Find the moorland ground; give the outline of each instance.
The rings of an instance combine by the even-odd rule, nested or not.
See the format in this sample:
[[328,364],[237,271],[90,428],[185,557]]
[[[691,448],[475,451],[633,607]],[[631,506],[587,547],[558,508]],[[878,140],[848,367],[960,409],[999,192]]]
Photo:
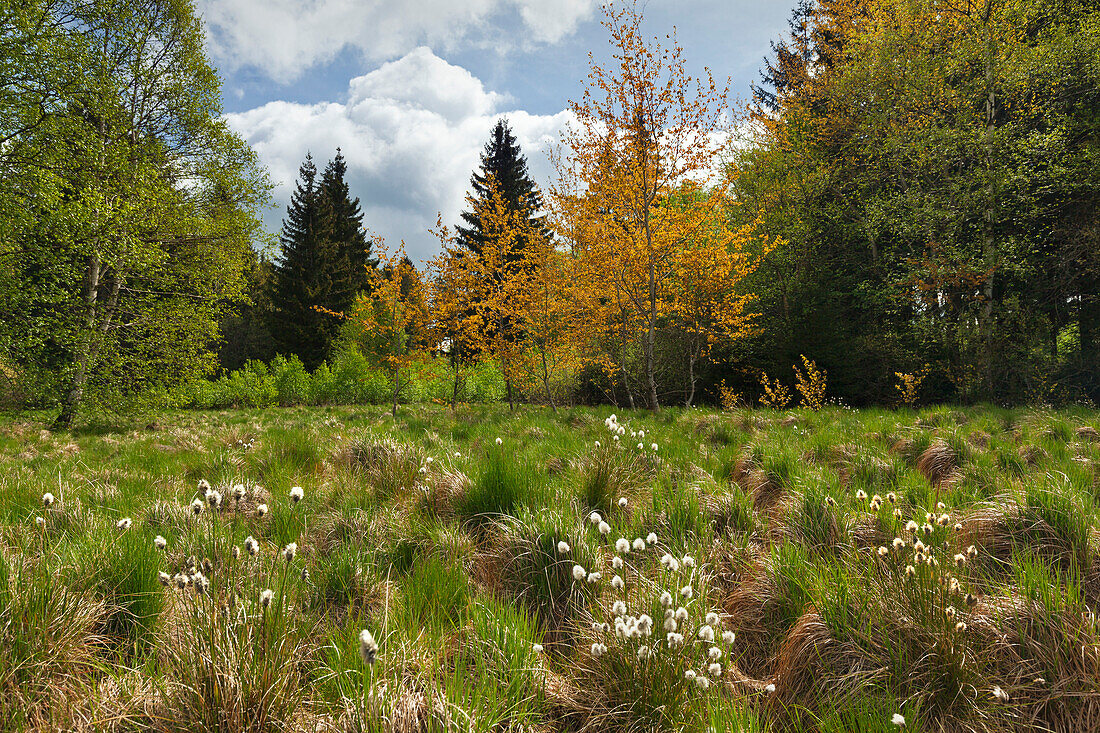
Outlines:
[[657,414],[589,408],[543,408],[405,406],[395,419],[379,406],[180,412],[114,420],[54,434],[24,416],[0,425],[0,719],[9,730],[611,730],[882,731],[899,729],[943,731],[1100,730],[1100,571],[1096,524],[1100,487],[1100,416],[1095,411],[940,407],[919,410],[667,411]]

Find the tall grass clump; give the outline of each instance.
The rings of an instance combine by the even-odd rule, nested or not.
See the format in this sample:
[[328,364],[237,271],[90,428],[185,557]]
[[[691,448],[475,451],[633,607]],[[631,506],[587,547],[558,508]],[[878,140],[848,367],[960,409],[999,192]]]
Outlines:
[[102,660],[96,655],[104,649],[105,640],[100,634],[104,604],[64,585],[46,558],[36,561],[16,558],[13,562],[0,553],[0,720],[11,730],[33,729],[38,730],[65,729],[74,723],[73,712],[90,692],[94,676],[102,669]]
[[465,494],[458,498],[456,510],[459,517],[468,522],[475,528],[482,528],[491,519],[505,515],[512,515],[534,489],[534,470],[521,458],[513,455],[499,445],[489,449],[480,464],[480,469],[475,475]]

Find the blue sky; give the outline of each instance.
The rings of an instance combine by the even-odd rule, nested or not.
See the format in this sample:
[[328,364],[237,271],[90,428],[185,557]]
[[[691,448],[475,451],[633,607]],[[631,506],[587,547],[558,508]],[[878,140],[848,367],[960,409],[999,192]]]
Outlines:
[[[591,50],[599,61],[607,58],[609,48],[598,5],[585,0],[198,0],[197,5],[207,27],[209,52],[223,75],[224,104],[230,125],[254,147],[274,180],[276,206],[264,218],[269,230],[277,233],[302,159],[311,150],[320,167],[341,147],[349,165],[349,181],[365,212],[364,223],[394,247],[403,239],[414,260],[431,258],[439,246],[427,231],[440,212],[449,224],[457,220],[470,177],[493,124],[499,116],[508,116],[538,184],[546,187],[552,176],[547,153],[567,119],[567,100],[581,96]],[[651,0],[643,6],[646,32],[663,37],[675,26],[692,74],[709,67],[717,79],[729,78],[733,97],[747,98],[770,43],[784,31],[793,0]]]

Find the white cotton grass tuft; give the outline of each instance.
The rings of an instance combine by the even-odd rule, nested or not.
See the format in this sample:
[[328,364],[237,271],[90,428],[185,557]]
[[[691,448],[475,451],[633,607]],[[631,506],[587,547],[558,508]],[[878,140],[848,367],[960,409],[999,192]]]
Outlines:
[[48,509],[56,502],[55,498],[53,494],[49,492],[47,492],[42,495],[42,502],[44,507]]
[[245,540],[244,545],[246,550],[250,556],[254,556],[258,554],[259,550],[259,545],[256,539],[250,535]]
[[683,635],[675,632],[670,632],[666,634],[666,644],[671,648],[677,647],[683,644],[684,639]]
[[288,563],[293,561],[297,553],[298,548],[296,543],[292,542],[285,546],[283,553],[285,558]]
[[991,693],[994,698],[1000,702],[1005,703],[1009,701],[1009,695],[999,686],[994,686]]
[[598,525],[598,530],[600,534],[605,536],[610,534],[611,529],[609,524],[605,521],[601,520]]
[[154,539],[154,543],[155,547],[159,550],[164,550],[167,545],[167,539],[160,535],[157,535]]
[[268,506],[262,502],[261,504],[257,505],[255,510],[257,515],[260,517],[262,517],[266,515],[268,511]]
[[244,484],[239,483],[232,486],[232,495],[235,500],[240,501],[245,497],[246,493],[246,489]]
[[116,528],[121,531],[126,531],[130,529],[132,525],[132,519],[129,517],[123,517],[116,522]]
[[537,654],[542,653],[544,649],[543,645],[536,643],[532,645],[532,651]]
[[713,611],[709,611],[705,616],[705,622],[710,625],[717,626],[719,622],[719,617],[717,613]]
[[593,525],[597,525],[601,523],[603,519],[599,512],[594,511],[589,514],[588,519],[589,523]]
[[596,583],[600,581],[603,575],[597,571],[588,573],[587,578],[587,582],[592,583]]
[[689,555],[685,555],[682,559],[682,563],[685,568],[693,568],[696,566],[695,559]]
[[632,544],[632,549],[636,552],[643,552],[646,548],[646,543],[644,539],[640,538],[635,538]]
[[673,603],[673,599],[671,595],[668,591],[663,591],[659,599],[660,603],[663,608],[667,609],[671,608]]
[[581,566],[575,564],[572,569],[572,574],[576,582],[581,582],[585,579],[587,575],[587,571]]
[[643,663],[644,662],[653,656],[652,648],[644,645],[639,647],[636,653],[636,658],[639,663]]
[[663,623],[663,630],[667,632],[677,632],[678,625],[674,617],[670,615],[666,615],[666,617]]
[[158,579],[162,586],[168,586],[171,581],[171,576],[167,572],[161,571],[158,574]]
[[617,570],[624,568],[624,562],[621,556],[615,555],[611,560],[613,568]]
[[891,718],[891,723],[898,727],[905,727],[906,723],[905,717],[899,713],[894,713]]
[[359,635],[360,649],[360,655],[364,663],[369,666],[373,664],[377,659],[378,645],[370,631],[366,629],[362,629]]
[[616,600],[612,606],[612,613],[617,617],[621,617],[627,613],[627,608],[625,602],[621,600]]
[[732,631],[723,631],[722,636],[723,642],[728,645],[732,645],[735,640],[735,633]]
[[270,589],[264,589],[260,595],[260,604],[263,608],[267,608],[271,605],[274,595],[274,591]]
[[691,585],[686,585],[680,589],[680,595],[689,600],[693,598],[694,593],[693,589]]
[[625,497],[620,497],[617,503],[618,507],[623,508],[627,507],[628,503],[628,499]]
[[612,587],[618,590],[622,590],[625,588],[625,584],[623,578],[617,574],[612,577]]
[[599,657],[606,653],[607,649],[606,645],[598,642],[594,642],[590,647],[591,653],[593,657]]
[[203,511],[205,506],[204,502],[200,499],[196,498],[191,504],[191,510],[194,515],[199,516]]
[[222,496],[220,492],[215,490],[211,490],[205,494],[207,502],[211,507],[216,509],[219,508],[222,502]]
[[498,445],[498,446],[503,444],[503,442],[502,438],[498,437],[495,440],[496,445]]
[[668,553],[661,557],[661,564],[668,570],[672,572],[678,572],[679,568],[679,561]]
[[769,694],[775,694],[776,690],[776,685],[773,683],[768,683],[764,688],[765,692]]
[[657,535],[651,532],[647,535],[646,540],[647,545],[653,545],[657,543],[658,539]]
[[615,550],[621,554],[628,554],[630,551],[630,541],[625,538],[620,538],[616,540],[615,546]]
[[708,650],[708,658],[713,661],[717,661],[721,659],[722,655],[722,651],[719,647],[713,646]]
[[682,606],[677,608],[674,617],[679,622],[684,622],[688,620],[689,616],[687,609]]
[[304,497],[304,492],[303,488],[299,486],[291,487],[290,494],[290,498],[293,503],[297,503],[301,501]]
[[713,642],[714,638],[714,628],[708,624],[704,624],[698,631],[698,637],[705,642]]
[[557,544],[557,552],[563,555],[569,553],[570,547],[568,543],[564,541],[559,541]]
[[689,669],[684,671],[684,675],[685,679],[690,680],[694,680],[698,674],[693,670]]
[[720,677],[722,672],[722,668],[720,663],[716,662],[712,662],[708,667],[708,673],[713,677]]
[[44,517],[40,516],[36,516],[34,521],[37,527],[42,528],[46,527],[46,521]]

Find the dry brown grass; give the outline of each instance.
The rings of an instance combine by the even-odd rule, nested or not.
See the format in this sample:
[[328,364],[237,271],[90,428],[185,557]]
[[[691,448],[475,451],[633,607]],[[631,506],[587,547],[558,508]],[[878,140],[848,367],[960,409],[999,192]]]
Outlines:
[[916,462],[916,467],[928,480],[935,487],[939,486],[958,466],[956,453],[946,441],[938,438],[933,441],[931,445],[921,453]]

